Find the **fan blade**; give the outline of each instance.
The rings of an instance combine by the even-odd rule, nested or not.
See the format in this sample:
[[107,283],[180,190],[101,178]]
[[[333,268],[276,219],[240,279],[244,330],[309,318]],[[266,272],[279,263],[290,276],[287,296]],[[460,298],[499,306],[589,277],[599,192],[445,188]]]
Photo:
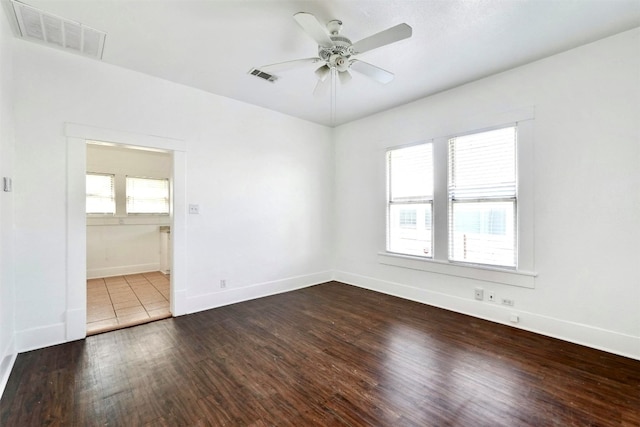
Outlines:
[[389,28],[357,42],[352,45],[352,46],[355,55],[402,40],[411,37],[412,33],[412,28],[405,23],[403,23],[390,28]]
[[313,92],[313,96],[317,98],[323,97],[329,94],[332,83],[332,78],[326,78],[323,80],[318,80],[318,82],[315,87]]
[[380,68],[368,63],[354,59],[352,60],[350,69],[351,69],[369,77],[381,83],[385,84],[391,82],[394,78],[394,74],[390,72]]
[[330,71],[331,71],[329,66],[325,64],[316,70],[315,73],[319,80],[322,81],[326,80],[329,75],[330,75]]
[[314,64],[322,60],[316,56],[315,58],[307,58],[289,61],[267,65],[257,68],[262,71],[271,72],[269,73],[275,72],[284,71],[296,68],[301,67],[308,64]]
[[338,72],[338,76],[341,84],[347,84],[352,78],[351,74],[348,71],[344,70],[346,71]]
[[324,26],[318,21],[314,15],[304,12],[300,12],[293,15],[296,21],[305,32],[322,47],[331,47],[334,43],[330,38]]

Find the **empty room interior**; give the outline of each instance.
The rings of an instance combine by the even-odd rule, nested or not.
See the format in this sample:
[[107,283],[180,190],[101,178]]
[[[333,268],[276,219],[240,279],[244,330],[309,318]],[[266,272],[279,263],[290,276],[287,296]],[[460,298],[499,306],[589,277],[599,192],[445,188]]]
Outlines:
[[640,426],[640,1],[632,0],[277,1],[273,0],[0,0],[0,327],[0,425],[427,426]]

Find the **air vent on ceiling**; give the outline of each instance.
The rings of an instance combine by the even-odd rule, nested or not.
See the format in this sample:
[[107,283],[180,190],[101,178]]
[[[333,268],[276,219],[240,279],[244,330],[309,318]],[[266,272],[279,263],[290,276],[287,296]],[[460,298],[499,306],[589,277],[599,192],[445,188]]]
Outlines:
[[11,1],[13,6],[22,38],[84,55],[98,59],[102,59],[104,45],[106,33],[81,24],[43,11],[14,0]]
[[276,81],[277,77],[268,73],[267,73],[255,68],[252,68],[249,72],[250,74],[270,82],[272,83]]

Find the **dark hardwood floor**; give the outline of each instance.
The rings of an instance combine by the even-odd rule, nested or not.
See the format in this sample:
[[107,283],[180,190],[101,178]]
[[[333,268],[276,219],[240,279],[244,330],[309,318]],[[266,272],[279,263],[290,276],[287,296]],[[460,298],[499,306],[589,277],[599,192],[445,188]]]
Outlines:
[[292,292],[94,336],[82,340],[19,355],[0,404],[0,426],[92,426],[97,425],[160,426],[408,426],[640,426],[640,362],[618,356],[339,283],[333,282]]

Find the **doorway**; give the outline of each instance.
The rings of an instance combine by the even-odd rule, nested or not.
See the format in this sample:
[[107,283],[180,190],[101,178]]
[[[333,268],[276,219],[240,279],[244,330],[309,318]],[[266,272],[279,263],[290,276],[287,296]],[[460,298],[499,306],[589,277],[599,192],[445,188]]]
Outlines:
[[186,210],[185,189],[186,159],[185,144],[183,140],[99,128],[77,124],[66,123],[64,131],[67,141],[67,240],[66,248],[67,270],[67,300],[65,316],[65,340],[70,341],[84,338],[87,333],[87,226],[86,204],[87,141],[108,141],[107,145],[159,151],[171,154],[171,171],[170,188],[171,200],[169,218],[171,237],[170,253],[171,265],[171,274],[165,276],[169,282],[169,309],[172,316],[187,314],[187,299],[185,273],[186,263]]
[[87,335],[118,329],[170,317],[170,214],[171,208],[170,185],[172,154],[164,151],[125,147],[110,143],[87,141],[86,155],[87,223]]

